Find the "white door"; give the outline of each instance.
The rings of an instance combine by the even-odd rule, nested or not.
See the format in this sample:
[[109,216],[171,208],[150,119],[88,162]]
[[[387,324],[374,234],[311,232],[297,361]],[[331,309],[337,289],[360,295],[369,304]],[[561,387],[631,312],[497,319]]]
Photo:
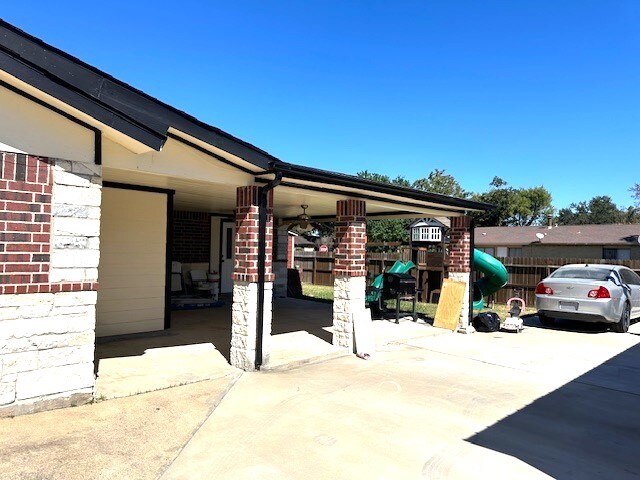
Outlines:
[[235,223],[223,221],[222,224],[222,233],[221,252],[220,256],[221,262],[221,283],[220,285],[221,293],[231,293],[233,289],[233,279],[232,277],[234,269],[235,236]]

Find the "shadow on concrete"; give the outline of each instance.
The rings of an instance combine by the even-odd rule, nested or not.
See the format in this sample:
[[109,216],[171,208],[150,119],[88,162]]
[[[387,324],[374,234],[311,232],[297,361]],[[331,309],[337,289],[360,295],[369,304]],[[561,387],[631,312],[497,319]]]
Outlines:
[[[95,366],[96,372],[101,359],[142,355],[149,349],[210,343],[230,362],[231,324],[231,295],[223,297],[225,303],[222,307],[190,310],[172,311],[171,328],[163,331],[116,336],[96,339]],[[321,303],[289,298],[274,299],[272,330],[272,335],[276,335],[304,331],[329,344],[332,344],[332,333],[326,330],[332,327],[332,310],[331,303]]]
[[[372,312],[372,321],[395,321],[395,308],[386,308],[383,312],[377,313]],[[307,301],[332,305],[334,300],[303,295],[295,298]],[[419,323],[426,323],[433,326],[434,319],[421,313],[417,313],[416,317]],[[411,313],[406,310],[401,310],[400,315],[400,319],[411,315]]]
[[637,452],[640,442],[640,345],[635,345],[581,376],[471,437],[467,441],[517,458],[556,479],[636,479],[640,476],[640,456]]
[[542,325],[539,320],[537,315],[533,314],[522,316],[525,326],[545,329],[594,334],[605,333],[609,331],[609,325],[605,323],[582,322],[573,320],[555,319],[553,325]]

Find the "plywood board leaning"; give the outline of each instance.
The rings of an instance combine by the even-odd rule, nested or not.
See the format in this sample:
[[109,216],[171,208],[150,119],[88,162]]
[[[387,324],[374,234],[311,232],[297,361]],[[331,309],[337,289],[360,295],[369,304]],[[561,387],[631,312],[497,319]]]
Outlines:
[[466,293],[466,283],[445,279],[443,283],[434,321],[434,327],[444,328],[454,331],[457,329],[465,293]]
[[356,354],[362,358],[367,358],[371,356],[375,353],[375,341],[373,331],[372,317],[370,309],[366,308],[358,315],[354,315],[354,331]]

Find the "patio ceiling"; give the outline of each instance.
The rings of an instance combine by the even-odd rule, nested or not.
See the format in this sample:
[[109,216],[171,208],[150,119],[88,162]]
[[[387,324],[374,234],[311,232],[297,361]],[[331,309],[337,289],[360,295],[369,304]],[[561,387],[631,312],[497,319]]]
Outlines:
[[[154,174],[142,171],[131,171],[103,167],[103,181],[147,186],[175,190],[174,205],[176,210],[204,211],[219,214],[233,215],[236,204],[236,184],[221,184]],[[318,221],[329,221],[335,218],[336,201],[347,198],[361,198],[364,193],[347,190],[342,192],[333,187],[334,191],[318,190],[323,187],[316,185],[319,189],[311,188],[315,185],[304,184],[298,185],[284,183],[274,189],[274,213],[277,218],[291,219],[302,213],[301,204],[308,205],[307,213]],[[382,195],[376,197],[366,198],[368,217],[373,218],[415,218],[425,216],[457,216],[463,214],[464,210],[456,210],[438,206],[422,205],[408,201],[404,202]]]

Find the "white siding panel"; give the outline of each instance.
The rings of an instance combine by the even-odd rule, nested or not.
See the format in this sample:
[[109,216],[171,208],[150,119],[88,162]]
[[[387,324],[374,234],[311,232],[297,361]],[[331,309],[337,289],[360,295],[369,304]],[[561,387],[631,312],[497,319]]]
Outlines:
[[164,328],[166,225],[167,196],[164,194],[104,187],[103,191],[101,225],[101,256],[99,270],[100,287],[96,309],[96,336],[103,336],[159,330]]
[[95,138],[93,132],[46,108],[3,87],[0,87],[0,143],[9,146],[11,150],[26,152],[33,155],[38,155],[90,163],[94,163],[95,149]]

